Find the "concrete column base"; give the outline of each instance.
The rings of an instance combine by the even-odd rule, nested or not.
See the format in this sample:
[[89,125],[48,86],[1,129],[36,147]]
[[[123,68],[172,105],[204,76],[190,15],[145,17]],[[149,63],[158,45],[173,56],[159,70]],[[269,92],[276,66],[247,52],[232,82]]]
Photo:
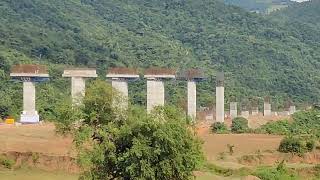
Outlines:
[[249,111],[242,111],[241,113],[241,117],[245,118],[249,118]]
[[223,124],[224,120],[224,115],[225,117],[224,108],[224,87],[222,86],[218,86],[220,87],[216,87],[216,122],[222,122]]
[[20,117],[20,123],[39,123],[40,121],[39,115],[38,115],[37,111],[33,112],[22,112],[21,116]]
[[271,116],[271,104],[269,103],[264,103],[264,116]]
[[238,116],[237,107],[237,102],[231,102],[230,105],[230,116],[232,119],[237,117]]

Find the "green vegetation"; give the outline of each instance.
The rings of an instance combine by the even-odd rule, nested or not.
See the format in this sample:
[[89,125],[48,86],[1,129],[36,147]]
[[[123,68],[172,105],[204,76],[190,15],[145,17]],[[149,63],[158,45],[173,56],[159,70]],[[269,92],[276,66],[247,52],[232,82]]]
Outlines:
[[303,154],[303,153],[312,151],[314,148],[314,141],[308,140],[309,141],[304,141],[303,139],[296,137],[289,136],[291,137],[286,137],[280,142],[279,149],[277,149],[281,152],[288,153],[292,153]]
[[15,163],[15,161],[9,158],[4,156],[0,156],[0,165],[8,169],[12,169],[12,168]]
[[262,167],[258,168],[254,174],[256,176],[264,180],[296,180],[300,179],[295,173],[288,170],[285,166],[285,164],[283,160],[276,168],[268,167]]
[[227,127],[224,123],[218,122],[216,122],[211,125],[211,130],[213,133],[220,134],[224,134],[229,133],[229,131]]
[[[180,69],[193,68],[202,68],[209,78],[205,82],[199,83],[199,106],[212,106],[214,87],[214,76],[217,71],[226,71],[226,101],[231,97],[242,99],[252,96],[264,97],[269,94],[277,105],[282,104],[284,99],[289,97],[297,103],[313,103],[318,101],[320,97],[319,59],[320,55],[319,32],[308,26],[295,27],[287,25],[286,18],[277,19],[277,14],[272,19],[231,6],[226,6],[222,2],[214,0],[178,0],[174,1],[164,0],[103,0],[99,1],[85,0],[57,0],[53,1],[45,0],[2,0],[0,4],[0,110],[1,116],[11,115],[16,116],[21,112],[22,94],[21,84],[10,82],[8,74],[12,65],[19,63],[39,63],[48,65],[52,77],[50,82],[37,86],[37,106],[42,119],[53,119],[55,115],[53,109],[60,99],[66,98],[69,94],[69,80],[61,78],[63,68],[67,66],[78,66],[97,67],[100,77],[104,77],[106,68],[116,66],[124,66],[144,68],[152,66],[169,67]],[[186,84],[182,82],[167,82],[167,98],[172,105],[180,106],[179,102],[186,102],[185,91]],[[145,105],[145,81],[141,80],[130,84],[130,98],[136,104]],[[315,4],[314,8],[320,7]]]
[[[90,85],[83,100],[83,106],[76,106],[65,109],[61,111],[58,122],[61,132],[68,133],[72,133],[74,137],[74,141],[78,151],[78,162],[84,171],[80,178],[89,179],[166,179],[181,180],[192,179],[193,175],[193,171],[200,167],[203,160],[200,141],[193,135],[187,122],[184,113],[172,107],[165,107],[156,109],[153,113],[147,114],[145,109],[135,107],[131,107],[128,111],[124,111],[121,107],[115,106],[113,102],[118,98],[112,92],[111,86],[103,81],[97,80]],[[62,126],[71,126],[66,128]]]
[[306,137],[315,138],[320,138],[320,110],[316,108],[313,108],[313,109],[305,111],[301,111],[294,114],[292,118],[293,118],[292,122],[286,121],[284,121],[270,122],[256,130],[256,132],[273,134],[284,135],[302,135]]
[[242,117],[236,117],[238,118],[234,118],[232,121],[231,130],[232,133],[243,133],[248,132],[249,129],[248,124],[248,120]]

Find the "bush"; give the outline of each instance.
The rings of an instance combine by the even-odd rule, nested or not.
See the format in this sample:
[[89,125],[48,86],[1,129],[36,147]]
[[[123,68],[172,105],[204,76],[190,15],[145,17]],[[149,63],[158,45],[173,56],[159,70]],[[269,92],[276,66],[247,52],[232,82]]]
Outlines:
[[264,180],[298,180],[298,176],[293,172],[288,171],[285,165],[285,162],[283,161],[279,163],[276,168],[262,167],[258,168],[254,174],[256,176]]
[[279,152],[288,153],[297,153],[301,154],[304,153],[305,149],[305,146],[302,140],[298,138],[294,137],[286,137],[280,142],[279,151]]
[[306,150],[309,152],[313,151],[315,147],[315,141],[313,140],[308,140],[306,143]]
[[215,122],[211,127],[212,132],[214,133],[221,134],[225,134],[229,132],[226,125],[224,123],[220,122]]
[[13,166],[15,162],[14,160],[6,158],[7,157],[0,156],[0,164],[6,168],[11,169]]
[[[201,164],[204,158],[201,150],[202,148],[200,140],[193,134],[183,112],[177,109],[168,106],[156,108],[153,112],[147,114],[146,110],[138,107],[129,107],[127,110],[123,111],[112,103],[116,100],[111,88],[106,82],[100,81],[96,81],[86,90],[86,94],[83,100],[83,106],[67,108],[71,106],[62,106],[68,109],[62,109],[58,121],[54,121],[60,123],[60,132],[65,133],[68,131],[73,134],[75,143],[78,153],[78,161],[80,166],[86,170],[80,177],[80,179],[162,179],[185,180],[192,179],[193,173]],[[77,124],[72,122],[78,119],[83,120]]]
[[236,117],[238,118],[234,118],[232,122],[231,131],[234,133],[244,133],[248,131],[249,129],[248,124],[248,120],[242,117]]
[[258,129],[257,128],[256,132],[261,133],[273,134],[282,135],[286,135],[290,133],[291,129],[291,125],[288,120],[283,120],[279,121],[273,122],[268,122],[268,123],[262,126]]

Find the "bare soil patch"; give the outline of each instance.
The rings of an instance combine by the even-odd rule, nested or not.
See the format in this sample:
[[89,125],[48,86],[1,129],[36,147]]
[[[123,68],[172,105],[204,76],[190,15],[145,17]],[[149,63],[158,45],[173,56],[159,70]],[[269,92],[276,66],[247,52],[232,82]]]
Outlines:
[[55,125],[46,123],[42,125],[24,125],[20,126],[8,125],[0,125],[0,152],[35,152],[52,155],[61,155],[72,156],[72,140],[70,137],[66,137],[58,136],[55,132]]

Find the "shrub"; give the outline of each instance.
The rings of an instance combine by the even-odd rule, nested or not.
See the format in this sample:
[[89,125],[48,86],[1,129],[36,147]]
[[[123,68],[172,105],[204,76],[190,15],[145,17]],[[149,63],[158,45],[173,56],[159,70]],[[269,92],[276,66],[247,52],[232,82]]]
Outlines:
[[264,167],[262,167],[258,168],[254,174],[256,176],[264,180],[298,180],[298,179],[297,175],[293,172],[288,171],[285,165],[285,162],[283,161],[279,163],[276,168]]
[[249,128],[248,125],[248,120],[242,117],[236,117],[238,118],[234,118],[232,122],[231,131],[234,133],[243,133],[247,132]]
[[[62,109],[58,121],[54,122],[60,122],[61,133],[71,132],[74,137],[74,142],[78,152],[78,159],[79,165],[86,171],[81,174],[80,179],[163,179],[186,180],[193,178],[193,173],[201,164],[204,158],[201,149],[202,149],[201,142],[192,132],[183,112],[175,108],[167,106],[157,108],[148,115],[146,110],[138,107],[128,107],[127,111],[120,107],[114,106],[116,96],[112,92],[112,88],[106,82],[100,81],[96,81],[86,90],[86,94],[82,102],[83,106],[68,108],[72,105],[62,106],[68,109]],[[76,125],[73,121],[79,119],[83,120]]]
[[1,156],[0,157],[0,164],[6,168],[11,169],[13,166],[15,162],[14,160]]
[[306,143],[306,150],[309,152],[313,151],[315,147],[315,141],[313,140],[308,140]]
[[212,132],[215,133],[220,134],[224,134],[229,132],[226,125],[224,123],[220,122],[215,122],[211,127]]
[[298,138],[294,137],[285,137],[280,143],[280,145],[278,149],[280,152],[287,153],[297,153],[301,154],[304,153],[305,147],[305,146],[302,140]]
[[262,133],[272,134],[283,135],[287,135],[291,130],[291,125],[288,120],[283,120],[279,121],[273,122],[268,122],[268,123],[262,126],[257,130],[255,131]]

